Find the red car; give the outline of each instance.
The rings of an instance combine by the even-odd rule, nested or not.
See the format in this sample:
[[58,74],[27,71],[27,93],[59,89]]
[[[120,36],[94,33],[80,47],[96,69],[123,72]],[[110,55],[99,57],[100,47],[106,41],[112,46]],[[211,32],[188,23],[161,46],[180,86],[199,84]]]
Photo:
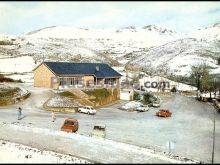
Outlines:
[[76,132],[78,130],[79,124],[77,120],[73,118],[68,118],[68,120],[67,118],[61,128],[61,131],[70,132]]
[[166,109],[160,109],[157,113],[156,111],[156,115],[160,117],[171,117],[172,114],[173,113]]

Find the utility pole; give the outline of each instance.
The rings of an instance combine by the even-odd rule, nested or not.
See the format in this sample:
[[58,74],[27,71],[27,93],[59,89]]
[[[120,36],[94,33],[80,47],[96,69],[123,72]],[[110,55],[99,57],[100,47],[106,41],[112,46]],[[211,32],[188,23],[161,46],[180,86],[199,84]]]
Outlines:
[[213,118],[213,143],[212,156],[212,165],[214,162],[214,157],[215,143],[215,109],[213,108],[214,113],[213,116],[214,120]]

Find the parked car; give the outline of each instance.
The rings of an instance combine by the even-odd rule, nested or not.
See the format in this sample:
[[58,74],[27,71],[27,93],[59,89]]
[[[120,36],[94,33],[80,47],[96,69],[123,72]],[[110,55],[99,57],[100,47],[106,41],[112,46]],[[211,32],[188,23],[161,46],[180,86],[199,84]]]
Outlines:
[[106,126],[103,124],[95,124],[91,135],[93,136],[105,138],[106,136]]
[[61,128],[61,131],[70,132],[76,132],[78,130],[79,124],[77,120],[73,118],[69,118],[65,120],[64,123]]
[[78,108],[78,112],[90,114],[96,114],[96,110],[94,109],[92,108],[94,107],[88,106],[84,106],[86,107],[82,107]]
[[160,107],[160,102],[159,101],[155,101],[154,103],[153,101],[153,107]]
[[171,117],[172,114],[173,113],[166,109],[160,109],[157,113],[156,111],[156,115],[160,117]]
[[137,107],[136,111],[145,112],[149,110],[149,106],[147,105],[142,105],[138,107]]

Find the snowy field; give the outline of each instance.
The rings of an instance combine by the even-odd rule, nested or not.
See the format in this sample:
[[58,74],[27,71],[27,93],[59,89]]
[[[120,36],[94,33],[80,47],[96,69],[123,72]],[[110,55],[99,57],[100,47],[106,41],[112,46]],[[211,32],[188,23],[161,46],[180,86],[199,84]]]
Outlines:
[[24,145],[6,141],[2,140],[0,140],[0,163],[72,163],[83,164],[90,163],[89,161],[81,159],[68,155],[60,154],[55,152],[49,151],[45,151],[39,150],[35,148],[29,147]]
[[18,72],[16,73],[30,72],[34,69],[37,64],[36,65],[33,59],[33,57],[27,56],[20,56],[22,57],[10,58],[1,58],[0,61],[0,72],[7,73],[13,73]]
[[15,74],[9,74],[11,75],[6,74],[5,77],[11,78],[15,80],[19,80],[19,78],[22,82],[29,83],[34,83],[34,74],[32,73],[19,73]]

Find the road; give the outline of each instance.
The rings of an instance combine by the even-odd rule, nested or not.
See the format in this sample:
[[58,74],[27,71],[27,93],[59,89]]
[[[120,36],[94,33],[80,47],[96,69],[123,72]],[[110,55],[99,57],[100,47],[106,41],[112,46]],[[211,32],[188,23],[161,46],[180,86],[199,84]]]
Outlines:
[[[31,86],[26,86],[32,93],[31,97],[18,105],[23,107],[23,113],[27,116],[19,122],[26,125],[30,122],[32,126],[42,128],[58,131],[63,123],[64,119],[68,117],[76,117],[80,124],[78,133],[84,135],[90,135],[90,134],[95,123],[106,124],[107,138],[116,141],[148,148],[153,148],[159,151],[163,151],[168,152],[167,142],[171,141],[174,145],[174,147],[171,151],[171,153],[184,156],[188,158],[199,160],[206,162],[211,162],[212,142],[212,135],[213,123],[212,119],[213,111],[213,106],[206,103],[197,101],[193,98],[178,95],[172,95],[171,97],[165,96],[161,97],[163,101],[161,107],[170,109],[173,112],[172,117],[168,118],[160,118],[154,115],[159,108],[152,108],[147,112],[128,112],[117,109],[126,102],[120,101],[114,104],[99,108],[96,115],[90,115],[78,113],[56,113],[56,120],[53,124],[51,121],[51,113],[44,111],[41,107],[42,103],[48,99],[53,94],[47,89],[34,88]],[[0,120],[8,123],[17,122],[17,113],[16,106],[12,105],[13,106],[2,107],[0,110],[1,115]],[[216,113],[216,134],[215,157],[215,162],[220,162],[220,128],[219,130],[220,122],[220,114]],[[4,137],[0,134],[0,138]]]

